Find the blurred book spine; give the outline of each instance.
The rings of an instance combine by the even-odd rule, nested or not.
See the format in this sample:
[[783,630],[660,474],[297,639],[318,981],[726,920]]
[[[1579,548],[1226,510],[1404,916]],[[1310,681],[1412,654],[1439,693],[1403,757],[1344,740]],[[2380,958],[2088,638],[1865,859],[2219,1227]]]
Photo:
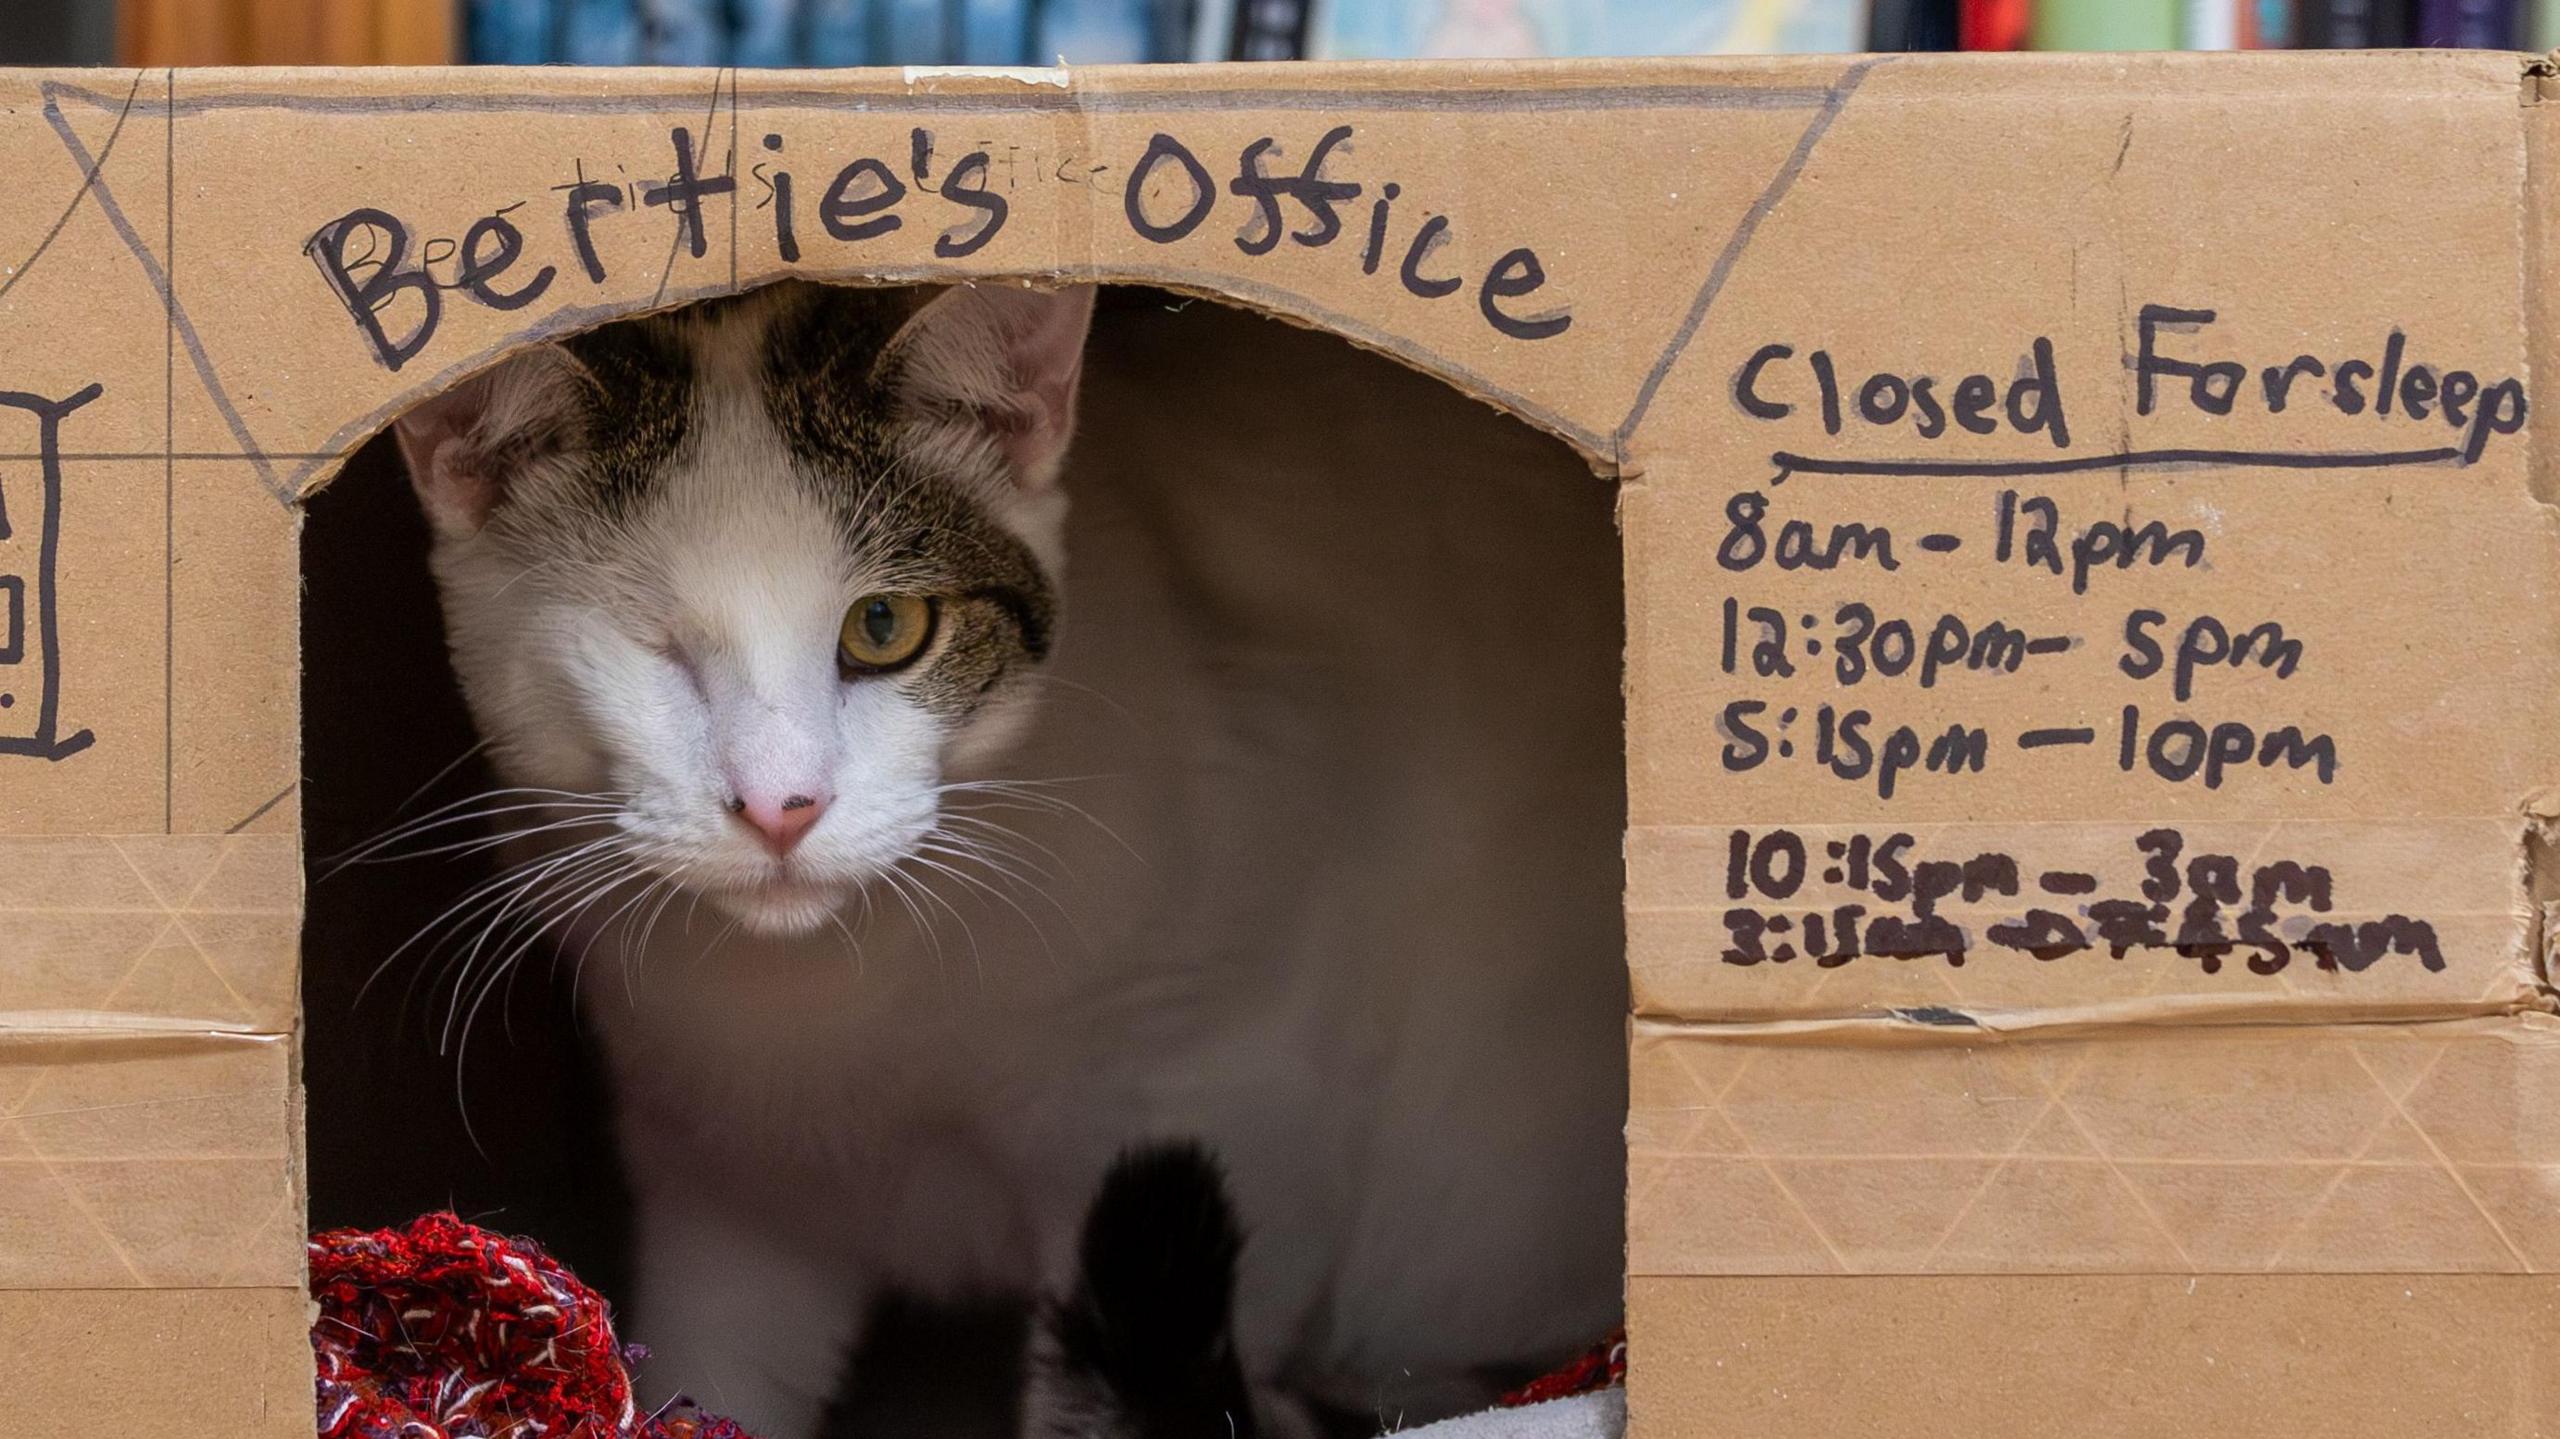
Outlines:
[[2246,48],[2280,49],[2293,47],[2296,28],[2294,22],[2294,0],[2247,0],[2244,6],[2242,44]]
[[732,63],[746,68],[781,68],[799,63],[796,18],[797,7],[793,0],[728,0],[735,24],[730,38]]
[[2516,0],[2420,0],[2416,41],[2424,46],[2511,50],[2524,45]]
[[2180,48],[2181,20],[2179,0],[2040,0],[2031,7],[2030,47],[2039,50],[2080,51],[2170,50]]
[[2032,8],[2028,0],[1959,0],[1959,47],[1968,51],[2006,51],[2026,48],[2029,36]]
[[2296,47],[2310,49],[2400,48],[2409,45],[2413,36],[2412,15],[2406,0],[2305,0],[2296,16]]
[[711,66],[725,63],[727,21],[716,0],[642,0],[642,24],[644,59],[649,64],[675,66]]
[[805,63],[820,67],[848,67],[876,63],[870,41],[869,7],[861,0],[801,0],[805,33]]
[[1149,0],[1081,0],[1080,4],[1051,2],[1040,7],[1034,63],[1047,64],[1063,62],[1077,65],[1142,62],[1150,57],[1153,8]]
[[1868,49],[1879,52],[1930,52],[1955,50],[1959,48],[1960,0],[1875,0],[1870,10]]
[[558,58],[577,65],[626,66],[640,64],[644,57],[642,18],[636,0],[561,0],[565,7]]
[[470,0],[466,23],[468,54],[473,63],[511,65],[536,65],[555,59],[554,46],[559,37],[554,32],[552,5],[521,0]]
[[975,65],[1019,65],[1043,63],[1032,47],[1033,6],[1026,0],[964,0],[961,16],[960,63]]
[[942,0],[870,0],[880,26],[881,51],[878,62],[905,65],[939,65],[957,62],[956,36],[947,35]]
[[2243,12],[2251,7],[2252,0],[2184,0],[2182,15],[2182,41],[2185,49],[2201,51],[2214,51],[2240,48],[2243,30]]
[[1234,0],[1236,11],[1228,32],[1228,59],[1246,61],[1303,59],[1308,55],[1315,22],[1314,8],[1319,0]]

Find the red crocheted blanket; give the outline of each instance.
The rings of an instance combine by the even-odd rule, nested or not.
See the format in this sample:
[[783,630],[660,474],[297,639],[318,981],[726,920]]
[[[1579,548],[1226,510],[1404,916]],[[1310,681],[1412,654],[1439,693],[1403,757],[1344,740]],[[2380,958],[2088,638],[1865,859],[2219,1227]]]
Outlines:
[[[324,1439],[754,1439],[732,1421],[705,1415],[682,1400],[644,1412],[634,1394],[629,1366],[644,1354],[616,1340],[609,1304],[531,1240],[496,1235],[446,1213],[429,1215],[399,1229],[326,1231],[309,1241],[311,1289],[321,1311],[313,1331],[319,1435]],[[1504,1399],[1514,1407],[1609,1387],[1623,1380],[1626,1347],[1621,1333],[1574,1363]]]
[[1624,1330],[1614,1331],[1606,1341],[1554,1372],[1503,1397],[1501,1407],[1516,1408],[1608,1389],[1624,1383],[1627,1349]]
[[628,1367],[641,1353],[617,1342],[608,1304],[532,1241],[489,1233],[448,1214],[428,1215],[399,1230],[327,1230],[309,1243],[311,1291],[321,1310],[313,1330],[319,1435],[324,1439],[723,1439],[753,1439],[743,1428],[680,1403],[649,1413],[638,1408]]

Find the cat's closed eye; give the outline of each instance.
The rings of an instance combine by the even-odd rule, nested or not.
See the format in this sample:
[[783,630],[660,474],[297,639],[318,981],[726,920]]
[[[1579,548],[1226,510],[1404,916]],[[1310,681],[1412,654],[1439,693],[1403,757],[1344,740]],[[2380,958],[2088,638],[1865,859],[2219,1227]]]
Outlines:
[[840,627],[839,658],[849,674],[866,676],[890,673],[913,663],[927,649],[937,626],[939,605],[931,596],[887,592],[865,595],[848,608]]

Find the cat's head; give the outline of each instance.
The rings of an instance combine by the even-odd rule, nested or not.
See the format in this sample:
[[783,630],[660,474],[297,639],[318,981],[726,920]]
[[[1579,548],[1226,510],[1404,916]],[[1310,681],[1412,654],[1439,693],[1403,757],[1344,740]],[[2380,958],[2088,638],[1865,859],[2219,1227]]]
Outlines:
[[609,800],[611,834],[574,819],[557,832],[574,843],[598,840],[766,934],[812,930],[864,881],[913,852],[934,827],[946,774],[982,761],[1018,731],[1058,613],[1064,503],[1055,483],[1071,428],[1092,291],[962,287],[933,294],[791,284],[661,317],[618,324],[513,357],[401,418],[397,435],[434,532],[434,562],[458,675],[498,769],[510,783]]

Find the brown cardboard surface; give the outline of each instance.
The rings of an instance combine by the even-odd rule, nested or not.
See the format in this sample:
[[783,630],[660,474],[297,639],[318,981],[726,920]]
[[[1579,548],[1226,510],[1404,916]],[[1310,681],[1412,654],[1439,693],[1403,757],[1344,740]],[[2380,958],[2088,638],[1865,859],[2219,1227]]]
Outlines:
[[2560,1267],[2560,1105],[2560,1020],[2533,1017],[2397,1026],[2179,1026],[2139,1032],[2108,1024],[2017,1037],[1868,1022],[1698,1030],[1638,1022],[1630,1132],[1630,1273],[1640,1275],[1783,1273],[2346,1273],[2547,1272]]
[[185,1433],[256,1439],[308,1439],[313,1429],[308,1345],[276,1343],[279,1334],[299,1337],[313,1308],[298,1282],[285,1287],[206,1289],[0,1291],[0,1350],[11,1362],[0,1382],[0,1433],[68,1436]]
[[2086,1276],[2066,1282],[2023,1277],[1635,1278],[1630,1285],[1629,1403],[1633,1432],[1649,1435],[1751,1435],[1779,1439],[1876,1434],[1924,1439],[2063,1435],[2099,1439],[2210,1435],[2247,1439],[2465,1439],[2469,1436],[2545,1436],[2560,1431],[2560,1368],[2542,1344],[2498,1339],[2544,1333],[2560,1316],[2560,1281],[2548,1276],[2275,1276]]
[[274,1036],[139,1032],[103,1025],[98,1032],[46,1038],[15,1032],[0,1045],[0,1288],[290,1286],[301,1275],[301,1180],[288,1044]]
[[235,1031],[271,1035],[289,1029],[295,1007],[294,970],[301,882],[300,857],[290,835],[219,836],[146,834],[111,837],[0,838],[0,1012],[12,1021],[7,1030]]
[[[1631,1241],[1640,1433],[1740,1420],[1929,1432],[1961,1392],[1995,1433],[2098,1407],[2098,1432],[2460,1432],[2541,1424],[2549,1386],[2528,1342],[2425,1346],[2411,1335],[2521,1336],[2548,1320],[2555,1170],[2540,834],[2560,772],[2551,441],[2522,408],[2549,304],[2546,81],[2513,56],[2442,53],[861,73],[207,71],[0,75],[0,142],[25,197],[0,222],[0,796],[0,1345],[37,1358],[0,1382],[0,1419],[139,1365],[130,1426],[252,1433],[301,1403],[300,1184],[291,947],[299,903],[294,504],[403,407],[527,342],[776,278],[1129,280],[1229,298],[1391,355],[1564,439],[1621,483],[1628,604],[1629,955],[1636,1005]],[[820,199],[863,161],[902,182],[892,230],[832,233]],[[2393,410],[2332,399],[2347,360],[2401,377]],[[2144,351],[2179,365],[2232,361],[2226,407]],[[2128,1364],[2051,1340],[2074,1326],[2128,1337]],[[2408,416],[2463,385],[2470,423]],[[2236,1354],[2254,1385],[2178,1366]],[[1829,424],[1815,354],[1839,381]]]

